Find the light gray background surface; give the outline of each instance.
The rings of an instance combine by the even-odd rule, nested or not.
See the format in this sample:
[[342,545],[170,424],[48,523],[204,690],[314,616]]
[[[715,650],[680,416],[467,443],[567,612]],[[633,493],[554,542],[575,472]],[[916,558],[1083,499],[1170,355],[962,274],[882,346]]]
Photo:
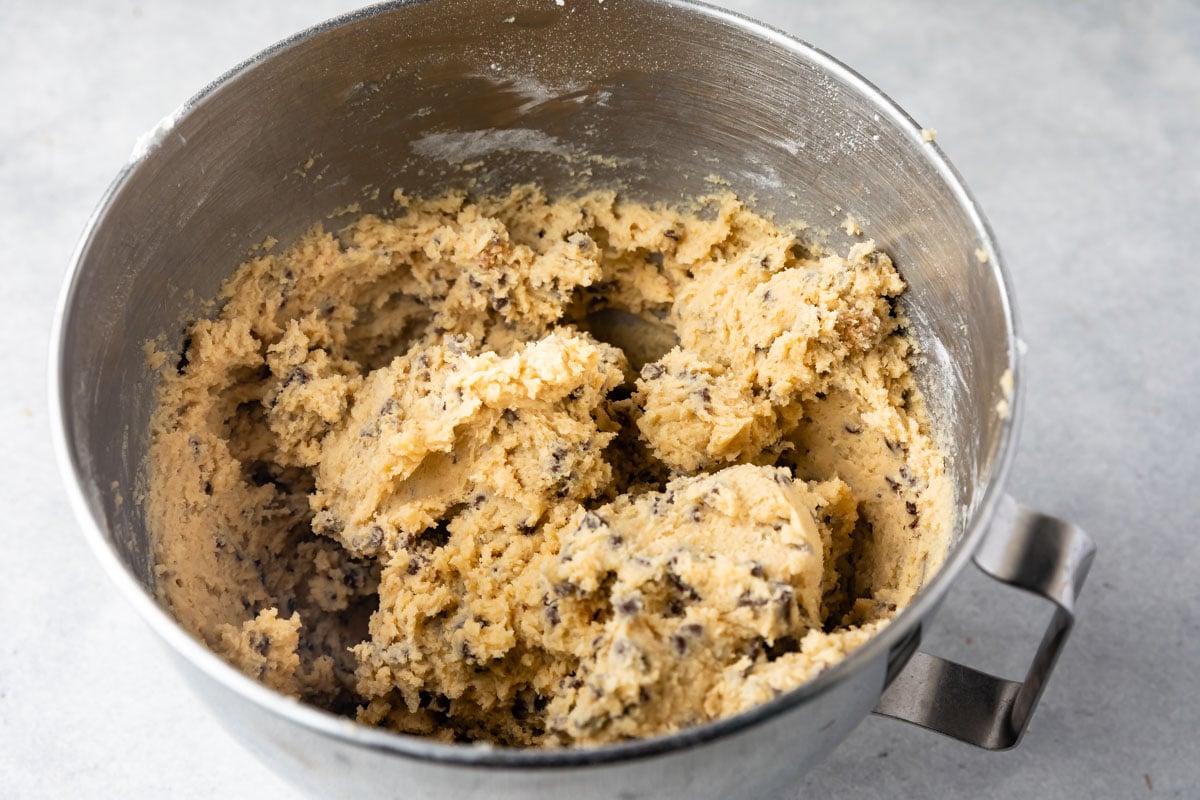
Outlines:
[[[985,753],[893,721],[871,717],[792,793],[798,797],[1200,797],[1200,691],[1200,537],[1195,516],[1200,495],[1200,158],[1200,6],[1183,2],[1071,4],[726,0],[725,5],[795,34],[855,67],[929,128],[975,192],[1008,259],[1027,343],[1027,415],[1010,490],[1026,502],[1083,524],[1100,544],[1100,555],[1082,599],[1080,622],[1021,747],[1006,754]],[[0,0],[0,503],[4,545],[0,552],[0,797],[292,797],[294,792],[234,743],[182,685],[164,650],[102,574],[68,511],[50,448],[45,390],[48,331],[58,286],[83,223],[140,134],[222,71],[284,36],[355,6],[345,0],[171,2]],[[925,647],[1017,677],[1034,648],[1045,610],[968,573],[954,588]]]

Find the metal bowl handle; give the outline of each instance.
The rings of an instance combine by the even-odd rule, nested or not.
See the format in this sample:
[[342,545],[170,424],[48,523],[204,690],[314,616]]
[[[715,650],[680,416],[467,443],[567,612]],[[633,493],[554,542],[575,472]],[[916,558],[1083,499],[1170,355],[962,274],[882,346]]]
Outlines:
[[1006,750],[1016,745],[1023,734],[1074,622],[1074,605],[1097,549],[1087,533],[1069,522],[1025,508],[1006,495],[1001,502],[988,533],[974,558],[978,568],[993,578],[1051,600],[1057,607],[1023,683],[1010,681],[918,651],[885,690],[874,712],[912,723],[989,750]]

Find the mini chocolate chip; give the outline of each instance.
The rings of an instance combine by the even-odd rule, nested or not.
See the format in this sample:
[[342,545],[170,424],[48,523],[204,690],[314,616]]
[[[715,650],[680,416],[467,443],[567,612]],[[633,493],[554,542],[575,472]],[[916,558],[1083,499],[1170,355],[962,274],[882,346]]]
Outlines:
[[587,511],[583,517],[578,528],[585,529],[583,528],[594,530],[600,528],[603,524],[603,520],[595,513],[591,511]]
[[764,574],[764,569],[762,564],[755,562],[752,566],[750,572],[751,576],[758,578],[763,578],[765,573]]
[[395,398],[388,398],[381,407],[379,412],[380,416],[387,416],[393,414],[397,407],[397,402]]
[[786,472],[786,469],[782,469],[774,472],[773,477],[776,483],[782,486],[791,486],[793,481],[792,477]]
[[248,638],[249,645],[260,655],[266,656],[270,649],[271,645],[271,639],[269,635],[258,631],[251,631]]
[[911,501],[906,501],[905,505],[907,512],[911,515],[917,515],[918,511],[915,503]]
[[545,607],[544,615],[547,621],[552,627],[561,623],[561,617],[557,604],[552,603]]
[[685,613],[685,604],[680,598],[672,598],[667,603],[664,612],[664,616],[669,617],[682,617]]
[[678,655],[684,655],[688,648],[688,641],[682,636],[676,634],[671,636],[670,640],[673,647]]
[[628,597],[620,600],[614,606],[618,613],[624,616],[634,616],[642,610],[642,602],[640,598],[636,597]]
[[668,581],[675,590],[685,599],[689,601],[699,601],[701,598],[697,591],[690,585],[683,580],[680,576],[673,572],[667,571],[666,576]]
[[517,411],[513,409],[505,409],[502,415],[503,420],[509,424],[513,424],[519,419],[519,415]]
[[661,364],[657,362],[652,362],[643,366],[640,374],[643,380],[654,380],[662,376],[666,371],[665,367]]
[[368,530],[364,549],[374,549],[382,546],[384,538],[384,532],[381,526],[377,525],[372,525]]
[[694,523],[699,523],[702,518],[702,508],[698,505],[694,505],[690,507],[688,512],[690,520]]
[[900,483],[888,476],[885,476],[885,480],[888,485],[892,490],[895,493],[899,494],[901,486]]
[[308,372],[301,367],[297,366],[290,371],[283,385],[285,387],[292,385],[294,383],[298,383],[303,386],[308,383],[310,379]]
[[748,588],[739,597],[737,601],[737,606],[742,607],[758,608],[767,605],[768,599],[753,595]]
[[862,429],[860,426],[856,426],[849,424],[844,424],[844,430],[848,433],[854,435],[858,435],[862,433]]
[[707,387],[703,387],[695,392],[701,401],[706,404],[711,403],[711,398],[709,390]]
[[698,623],[688,623],[680,627],[681,632],[689,636],[698,637],[703,633],[703,626]]
[[822,392],[816,392],[814,396],[818,400],[823,400],[827,397],[826,393]]
[[679,233],[673,229],[668,229],[663,232],[663,236],[674,241],[679,241],[681,237]]
[[500,312],[509,305],[509,298],[502,296],[496,296],[491,302],[491,306],[495,311]]
[[213,492],[213,487],[211,482],[206,481],[203,488],[204,494],[211,496]]
[[524,702],[521,698],[515,698],[511,707],[511,713],[513,718],[518,721],[524,721],[528,716],[528,709]]
[[177,374],[183,374],[190,362],[188,353],[193,341],[191,335],[184,337],[181,348],[181,354],[176,366]]
[[613,549],[619,549],[624,543],[624,538],[619,534],[611,534],[608,538],[608,544]]
[[581,594],[580,586],[569,580],[565,580],[558,583],[554,584],[552,588],[555,594],[560,597],[566,597]]

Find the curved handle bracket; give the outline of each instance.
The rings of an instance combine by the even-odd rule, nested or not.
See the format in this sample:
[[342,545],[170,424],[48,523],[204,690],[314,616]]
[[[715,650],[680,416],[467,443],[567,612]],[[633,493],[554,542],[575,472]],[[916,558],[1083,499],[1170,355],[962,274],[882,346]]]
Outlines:
[[1023,682],[1010,681],[918,651],[884,691],[874,712],[913,723],[988,750],[1005,750],[1018,744],[1072,627],[1076,598],[1085,580],[1096,550],[1089,536],[1073,524],[1022,507],[1006,496],[997,510],[990,531],[974,557],[977,567],[993,578],[1055,602],[1055,612]]

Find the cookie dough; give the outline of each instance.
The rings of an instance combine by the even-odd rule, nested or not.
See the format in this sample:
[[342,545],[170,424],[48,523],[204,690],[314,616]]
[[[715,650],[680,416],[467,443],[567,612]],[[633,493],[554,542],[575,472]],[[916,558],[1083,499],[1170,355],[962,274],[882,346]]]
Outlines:
[[[724,196],[704,198],[688,209],[645,206],[605,192],[551,201],[532,186],[499,196],[410,199],[399,193],[394,216],[365,216],[333,234],[317,226],[285,252],[264,254],[243,264],[223,287],[213,315],[186,325],[181,352],[166,357],[152,432],[146,510],[155,537],[159,596],[186,628],[242,670],[280,691],[370,724],[451,741],[484,741],[507,746],[580,746],[657,735],[743,711],[819,675],[885,625],[942,563],[952,524],[952,491],[909,365],[914,350],[896,300],[905,286],[888,257],[867,240],[840,255]],[[673,329],[678,345],[637,355],[603,339],[596,316],[621,312]]]

